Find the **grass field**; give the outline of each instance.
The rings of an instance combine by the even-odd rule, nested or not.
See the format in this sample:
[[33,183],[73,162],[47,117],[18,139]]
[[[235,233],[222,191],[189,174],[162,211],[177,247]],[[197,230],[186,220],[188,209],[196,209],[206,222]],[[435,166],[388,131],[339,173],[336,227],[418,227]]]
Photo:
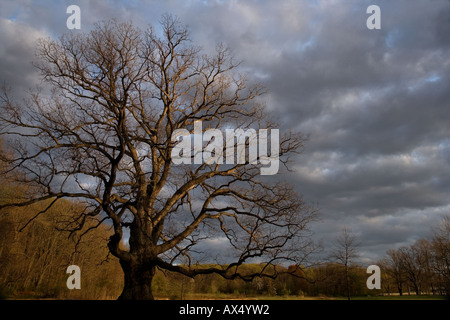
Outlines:
[[357,297],[351,298],[354,300],[448,300],[449,298],[444,296],[432,295],[405,295],[401,296],[397,295],[394,295],[390,296],[375,296]]
[[[185,300],[347,300],[347,297],[334,297],[318,296],[314,297],[302,296],[289,295],[285,296],[272,296],[266,295],[251,296],[228,294],[187,294],[182,298]],[[393,295],[389,296],[359,296],[351,297],[352,300],[372,300],[376,301],[383,300],[448,300],[448,297],[443,296],[431,295],[405,295],[401,296],[397,295]]]

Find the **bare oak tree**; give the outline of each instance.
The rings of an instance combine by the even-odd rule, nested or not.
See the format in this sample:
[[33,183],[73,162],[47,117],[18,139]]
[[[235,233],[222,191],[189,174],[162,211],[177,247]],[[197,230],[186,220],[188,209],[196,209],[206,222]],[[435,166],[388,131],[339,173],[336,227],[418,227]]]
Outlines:
[[[39,41],[37,67],[52,89],[50,94],[34,93],[24,103],[17,103],[5,93],[1,97],[1,132],[14,150],[14,156],[7,159],[12,170],[22,170],[22,181],[33,186],[35,193],[27,199],[20,199],[0,207],[29,205],[49,200],[47,210],[60,199],[72,199],[84,205],[85,210],[67,222],[67,229],[79,237],[88,231],[85,226],[87,221],[97,221],[97,226],[108,220],[114,231],[108,242],[109,251],[119,259],[124,275],[124,287],[120,299],[153,299],[151,284],[156,268],[174,271],[192,277],[199,274],[216,273],[228,279],[241,278],[248,281],[258,276],[275,277],[278,271],[275,265],[286,260],[300,264],[308,253],[310,242],[307,225],[318,212],[307,204],[284,182],[272,182],[260,176],[261,162],[229,163],[173,164],[172,152],[177,143],[171,137],[176,129],[187,129],[192,135],[195,121],[203,121],[204,127],[222,130],[229,128],[277,128],[276,124],[270,121],[256,98],[265,92],[261,86],[249,84],[245,77],[236,72],[237,64],[226,47],[218,45],[215,54],[208,55],[190,42],[188,29],[172,16],[163,16],[158,29],[141,30],[128,23],[112,21],[100,23],[89,33],[64,35],[59,40],[45,39]],[[202,243],[211,238],[226,240],[235,260],[231,263],[206,267],[198,264],[194,254]],[[298,133],[287,132],[279,137],[279,159],[286,167],[290,154],[300,151],[305,139]],[[239,266],[256,258],[265,262],[257,272],[244,274]],[[129,246],[125,248],[119,244],[127,238]]]

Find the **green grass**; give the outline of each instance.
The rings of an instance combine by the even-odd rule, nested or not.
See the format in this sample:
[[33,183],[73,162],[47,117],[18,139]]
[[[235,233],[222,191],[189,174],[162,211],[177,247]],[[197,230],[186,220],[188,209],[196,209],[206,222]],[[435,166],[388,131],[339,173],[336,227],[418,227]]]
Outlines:
[[[234,294],[216,293],[218,294],[206,293],[188,293],[183,296],[183,300],[333,300],[337,298],[331,297],[311,297],[303,296],[287,295],[283,296],[261,295],[254,295]],[[171,297],[157,297],[157,299],[166,299]]]
[[434,295],[405,295],[401,296],[397,295],[392,295],[390,296],[368,296],[356,297],[352,297],[352,300],[444,300],[448,299],[448,298],[444,296]]
[[[318,296],[314,297],[304,296],[287,295],[283,296],[279,296],[261,295],[249,296],[233,294],[208,294],[188,293],[182,298],[185,300],[338,300],[342,301],[348,299],[345,297],[336,297]],[[419,296],[415,295],[405,295],[401,296],[397,295],[393,295],[389,296],[361,296],[351,297],[351,300],[372,300],[376,301],[383,300],[445,300],[448,299],[444,296],[422,295]]]

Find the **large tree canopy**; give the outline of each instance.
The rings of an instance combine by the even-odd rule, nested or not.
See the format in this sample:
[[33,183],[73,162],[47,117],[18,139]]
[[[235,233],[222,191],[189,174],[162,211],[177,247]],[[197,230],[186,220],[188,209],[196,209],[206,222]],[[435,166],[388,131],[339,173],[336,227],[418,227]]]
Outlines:
[[[5,92],[1,98],[1,133],[14,151],[6,159],[9,163],[7,171],[20,170],[22,180],[33,186],[33,196],[0,206],[26,206],[44,200],[51,206],[59,199],[68,198],[84,204],[85,210],[68,222],[66,227],[80,235],[86,232],[86,221],[96,220],[98,226],[106,220],[113,224],[113,232],[108,245],[110,252],[119,259],[125,275],[125,285],[121,298],[152,299],[151,280],[157,267],[191,276],[215,272],[226,278],[239,277],[250,280],[257,276],[276,276],[276,264],[285,261],[300,264],[309,252],[308,223],[316,216],[316,210],[303,202],[302,198],[280,179],[261,176],[261,168],[268,166],[267,157],[260,147],[256,158],[235,162],[173,163],[173,150],[181,139],[172,139],[175,130],[185,129],[190,134],[182,138],[195,140],[194,130],[198,121],[202,121],[202,130],[257,129],[280,129],[268,117],[258,98],[265,92],[261,86],[249,84],[244,76],[236,72],[237,65],[226,46],[218,45],[215,54],[208,55],[190,42],[188,29],[171,16],[164,16],[159,27],[142,31],[131,24],[112,21],[99,24],[89,33],[64,35],[59,40],[43,39],[38,44],[38,60],[36,64],[51,89],[50,93],[33,93],[27,101],[18,103]],[[204,241],[213,238],[228,241],[233,262],[222,266],[206,267],[196,264],[195,253]],[[286,167],[291,153],[299,152],[305,140],[301,134],[280,130],[278,157]],[[239,266],[256,258],[263,263],[260,271],[250,274],[241,274]],[[190,155],[194,160],[196,152],[208,150],[217,157],[226,152],[210,146],[215,139],[211,137]],[[252,148],[251,137],[243,140],[233,138],[233,150],[240,143],[247,149]],[[125,248],[119,244],[129,235],[129,247]]]

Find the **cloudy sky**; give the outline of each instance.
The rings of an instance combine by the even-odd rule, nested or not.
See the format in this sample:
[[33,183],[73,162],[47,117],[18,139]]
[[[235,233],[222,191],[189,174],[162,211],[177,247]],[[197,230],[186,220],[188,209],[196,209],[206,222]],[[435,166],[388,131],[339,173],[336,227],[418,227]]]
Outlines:
[[[361,240],[361,255],[368,260],[375,260],[385,255],[386,250],[410,244],[420,237],[429,237],[431,230],[450,209],[450,0],[265,0],[194,0],[64,1],[2,0],[0,6],[0,83],[6,83],[19,95],[39,83],[40,79],[33,66],[35,40],[41,37],[57,37],[64,33],[89,31],[96,21],[113,18],[130,21],[143,28],[150,24],[156,25],[163,13],[176,14],[191,30],[191,40],[207,49],[222,41],[232,49],[237,60],[242,60],[241,71],[248,73],[250,81],[261,81],[270,92],[263,97],[267,106],[280,120],[282,130],[290,128],[311,135],[303,153],[294,162],[295,174],[280,176],[295,185],[306,201],[318,203],[321,211],[321,221],[312,226],[318,238],[328,247],[344,226],[349,227]],[[74,3],[81,8],[81,30],[68,30],[66,8]],[[369,30],[366,25],[368,5],[377,4],[381,10],[381,30]]]

